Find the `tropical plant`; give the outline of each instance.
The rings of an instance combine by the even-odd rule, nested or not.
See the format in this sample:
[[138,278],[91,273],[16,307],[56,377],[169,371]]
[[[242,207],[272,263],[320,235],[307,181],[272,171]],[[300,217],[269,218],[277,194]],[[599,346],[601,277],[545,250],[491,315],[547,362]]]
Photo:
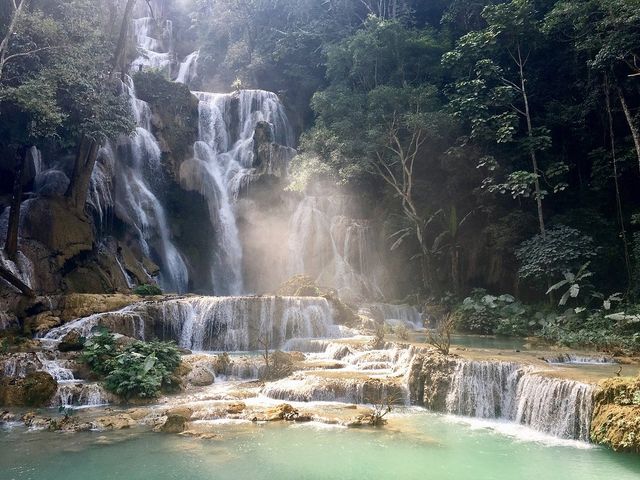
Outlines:
[[157,397],[163,387],[169,388],[174,386],[175,380],[171,376],[180,363],[180,354],[175,344],[164,342],[151,342],[147,343],[138,341],[126,347],[108,362],[108,372],[104,380],[106,389],[127,399],[132,397],[143,398]]
[[516,251],[515,254],[520,263],[519,274],[520,278],[536,282],[545,282],[550,278],[556,277],[568,271],[574,271],[598,255],[598,250],[591,236],[584,235],[578,230],[566,226],[560,225],[547,230],[545,235],[539,234],[528,240],[524,241]]
[[92,371],[104,378],[105,388],[110,391],[127,399],[134,397],[145,398],[157,396],[162,388],[171,388],[176,383],[172,375],[180,363],[180,353],[175,344],[168,342],[147,342],[137,341],[125,346],[118,345],[114,335],[104,329],[100,329],[97,333],[88,338],[82,353],[81,359],[88,364]]
[[109,373],[111,360],[118,354],[118,350],[114,335],[104,328],[100,328],[95,334],[89,337],[86,341],[80,358],[96,373],[100,375],[105,375]]
[[[473,333],[488,334],[498,333],[497,330],[500,323],[506,321],[513,322],[517,318],[524,319],[527,312],[526,307],[515,299],[512,295],[505,294],[497,296],[487,294],[485,290],[481,289],[475,289],[469,297],[465,298],[462,303],[457,309],[455,313],[457,321],[457,328],[460,330]],[[503,329],[505,333],[510,329],[505,326]]]
[[570,298],[577,298],[581,292],[589,289],[593,289],[593,285],[589,283],[585,282],[586,279],[592,277],[593,273],[587,270],[589,266],[589,261],[580,267],[580,269],[575,274],[568,271],[564,273],[564,279],[549,287],[546,293],[548,295],[566,287],[566,289],[559,301],[559,306],[565,306]]

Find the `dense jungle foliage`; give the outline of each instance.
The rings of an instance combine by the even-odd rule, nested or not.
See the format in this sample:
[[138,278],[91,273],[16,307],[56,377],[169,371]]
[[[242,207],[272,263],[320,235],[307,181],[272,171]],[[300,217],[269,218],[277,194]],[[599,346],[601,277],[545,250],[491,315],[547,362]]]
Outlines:
[[[540,333],[559,340],[564,325],[577,332],[594,323],[587,331],[636,338],[640,321],[634,304],[640,295],[640,14],[639,0],[189,0],[163,3],[179,34],[175,53],[179,59],[199,46],[198,90],[229,91],[235,88],[260,88],[277,92],[286,104],[299,137],[299,155],[293,160],[290,190],[299,191],[334,187],[369,197],[377,218],[384,218],[383,231],[403,290],[417,298],[456,303],[468,298],[460,308],[516,311],[466,326],[470,331],[519,334]],[[0,59],[0,142],[4,172],[11,172],[34,144],[51,155],[72,155],[86,145],[133,131],[133,120],[114,77],[127,54],[119,43],[130,2],[103,2],[95,0],[2,1]],[[522,321],[515,299],[555,313],[550,318]],[[73,178],[67,195],[82,195],[81,181]],[[3,175],[0,181],[3,192],[11,191],[14,175]],[[574,342],[597,343],[601,340],[581,337]],[[509,318],[515,325],[505,325],[501,318]],[[488,299],[477,288],[493,293]],[[73,173],[81,177],[82,164]]]

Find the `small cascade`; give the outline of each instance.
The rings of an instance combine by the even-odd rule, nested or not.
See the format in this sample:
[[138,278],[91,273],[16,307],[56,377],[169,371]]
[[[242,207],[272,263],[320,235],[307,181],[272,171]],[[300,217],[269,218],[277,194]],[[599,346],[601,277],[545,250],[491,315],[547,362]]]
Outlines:
[[22,252],[18,251],[16,260],[15,262],[6,257],[4,248],[0,248],[0,264],[28,286],[32,288],[34,287],[34,274],[33,265],[29,259]]
[[97,314],[71,322],[50,331],[42,338],[46,341],[58,341],[71,331],[76,331],[85,336],[90,336],[97,326],[105,326],[112,332],[140,339],[157,337],[166,340],[175,340],[182,347],[198,351],[237,351],[260,350],[266,341],[271,349],[281,348],[288,339],[313,337],[334,338],[342,336],[341,327],[334,325],[332,308],[326,299],[313,297],[191,297],[131,305],[118,311]]
[[65,366],[66,362],[57,358],[48,358],[48,355],[53,355],[53,352],[38,352],[36,355],[42,365],[42,369],[51,375],[58,383],[66,382],[70,382],[75,380],[73,373],[70,369]]
[[51,407],[92,407],[108,405],[110,402],[110,396],[98,383],[69,382],[71,383],[63,383],[58,385],[58,389],[50,404]]
[[13,378],[22,378],[29,374],[42,369],[42,364],[36,354],[32,353],[15,353],[0,358],[0,372],[3,376]]
[[590,434],[590,426],[593,407],[593,386],[579,382],[545,377],[539,375],[525,374],[519,383],[516,395],[517,401],[514,417],[515,422],[526,425],[557,437],[588,441]]
[[46,342],[58,342],[67,334],[72,331],[78,332],[82,337],[91,337],[97,327],[105,327],[114,333],[125,335],[145,341],[145,320],[142,315],[146,313],[144,304],[138,304],[129,306],[117,311],[94,314],[80,319],[75,320],[64,325],[53,329],[46,333],[42,339]]
[[132,62],[131,71],[146,70],[155,70],[167,73],[170,73],[173,56],[173,29],[171,20],[159,21],[151,17],[144,17],[133,20],[134,34],[139,56]]
[[197,63],[199,55],[199,51],[195,51],[187,56],[184,61],[180,63],[178,74],[175,80],[176,82],[184,84],[188,86],[194,81],[197,75]]
[[399,305],[394,304],[376,303],[364,305],[360,310],[360,313],[368,317],[383,321],[393,326],[403,325],[414,330],[418,330],[424,328],[422,316],[415,306],[403,304]]
[[347,197],[327,197],[305,196],[299,204],[290,222],[289,253],[289,261],[288,270],[290,275],[301,274],[311,275],[319,284],[331,286],[337,289],[342,299],[373,299],[381,296],[379,261],[376,255],[375,242],[369,221],[353,219],[349,214],[350,205]]
[[329,303],[324,298],[300,297],[198,297],[164,302],[162,308],[163,323],[169,337],[177,339],[182,347],[198,350],[233,351],[259,350],[265,341],[273,348],[279,348],[289,339],[299,337],[335,337],[340,335],[340,331],[333,323],[333,315]]
[[531,367],[523,367],[518,364],[506,362],[476,361],[458,361],[452,376],[451,384],[446,400],[446,411],[453,414],[490,419],[501,419],[518,423],[548,434],[564,438],[588,441],[590,424],[593,407],[592,398],[594,389],[592,385],[574,381],[547,377],[533,371]]
[[457,364],[446,401],[447,410],[449,413],[480,418],[508,418],[511,414],[519,380],[524,373],[518,364],[505,362],[475,361],[461,361]]
[[605,355],[587,355],[572,353],[564,353],[555,356],[544,358],[550,364],[584,365],[613,365],[618,364],[613,357]]
[[269,398],[286,401],[313,402],[336,402],[360,404],[405,404],[405,397],[403,389],[399,382],[393,379],[387,378],[376,379],[365,376],[354,376],[350,377],[326,375],[322,372],[316,373],[304,373],[300,372],[281,380],[266,384],[261,393]]

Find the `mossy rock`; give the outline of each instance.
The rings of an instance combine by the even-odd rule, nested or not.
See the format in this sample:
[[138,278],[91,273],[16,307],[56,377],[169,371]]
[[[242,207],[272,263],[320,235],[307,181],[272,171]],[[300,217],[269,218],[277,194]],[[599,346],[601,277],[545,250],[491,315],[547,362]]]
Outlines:
[[281,285],[277,290],[276,294],[282,296],[302,296],[323,297],[330,303],[334,310],[335,317],[334,319],[337,324],[356,327],[359,324],[360,320],[354,309],[342,301],[335,290],[327,287],[318,286],[311,277],[304,275],[296,275]]
[[304,275],[296,275],[289,279],[278,288],[276,294],[280,296],[294,296],[298,297],[303,296],[309,296],[316,297],[321,296],[329,289],[323,289],[317,285],[311,277]]
[[0,405],[4,406],[23,407],[43,407],[48,405],[56,392],[58,384],[56,380],[48,373],[42,371],[39,371],[28,374],[25,378],[3,378],[0,382]]
[[595,443],[607,446],[616,451],[622,451],[640,453],[640,378],[614,378],[601,381],[594,395],[594,412],[591,427],[591,440]]
[[198,99],[190,91],[186,85],[170,81],[158,72],[137,72],[134,77],[134,81],[138,97],[149,104],[153,113],[152,124],[153,133],[157,138],[165,158],[170,165],[174,174],[174,178],[178,178],[179,165],[185,158],[189,158],[192,147],[198,136]]

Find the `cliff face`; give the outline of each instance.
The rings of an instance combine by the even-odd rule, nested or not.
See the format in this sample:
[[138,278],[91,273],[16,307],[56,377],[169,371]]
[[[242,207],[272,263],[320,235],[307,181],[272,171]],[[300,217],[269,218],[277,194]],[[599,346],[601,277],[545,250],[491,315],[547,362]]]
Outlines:
[[[127,196],[117,178],[120,159],[114,161],[109,152],[120,154],[129,161],[130,153],[125,141],[121,139],[102,150],[93,175],[91,190],[84,213],[72,209],[64,195],[65,188],[39,188],[44,180],[48,186],[52,179],[67,177],[70,159],[56,156],[55,152],[46,152],[50,156],[45,163],[39,154],[26,170],[24,200],[21,211],[19,246],[25,265],[20,269],[25,280],[39,294],[52,294],[64,292],[97,293],[128,292],[135,285],[153,282],[159,272],[152,250],[145,251],[137,240],[138,235],[129,213],[118,207],[118,196]],[[168,221],[174,225],[176,240],[183,249],[191,252],[195,281],[200,280],[206,289],[205,274],[197,271],[202,262],[196,252],[207,251],[209,246],[203,238],[211,238],[213,233],[204,222],[197,228],[189,224],[191,217],[206,218],[206,203],[199,195],[180,189],[177,178],[181,162],[193,155],[192,147],[198,136],[198,101],[184,85],[171,82],[156,74],[138,74],[136,88],[150,101],[153,131],[161,150],[162,158],[161,167],[153,180],[164,194],[163,202],[168,205]],[[13,288],[0,281],[0,289],[8,294],[14,293]],[[0,236],[6,235],[6,224],[0,221]],[[132,139],[139,138],[139,134],[133,134]],[[9,213],[6,207],[3,217]],[[148,205],[141,208],[154,208]]]

